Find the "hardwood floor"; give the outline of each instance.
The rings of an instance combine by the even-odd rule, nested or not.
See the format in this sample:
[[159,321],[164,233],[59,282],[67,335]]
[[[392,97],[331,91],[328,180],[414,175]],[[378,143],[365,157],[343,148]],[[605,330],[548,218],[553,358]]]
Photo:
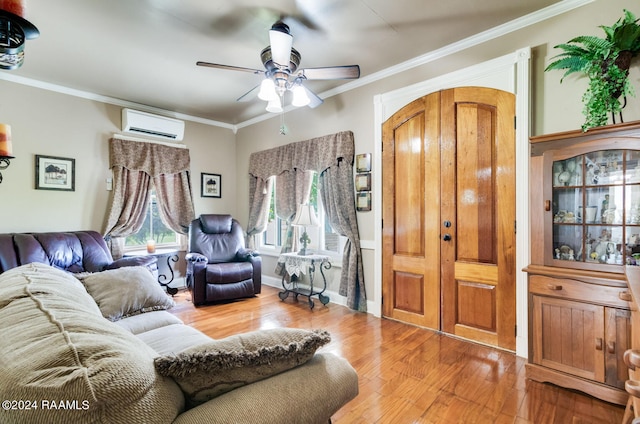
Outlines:
[[290,297],[283,302],[277,297],[277,289],[263,285],[263,293],[257,297],[235,302],[194,308],[188,291],[180,291],[175,297],[177,306],[171,311],[186,323],[217,339],[242,332],[275,327],[324,328],[332,334],[332,342],[323,348],[349,360],[359,375],[359,395],[334,415],[333,424],[366,423],[439,423],[533,423],[537,424],[550,423],[621,423],[624,409],[580,393],[527,380],[525,376],[525,360],[507,352],[460,340],[428,330],[350,310],[330,303],[325,307],[316,300],[316,306],[312,312],[303,296],[296,302]]

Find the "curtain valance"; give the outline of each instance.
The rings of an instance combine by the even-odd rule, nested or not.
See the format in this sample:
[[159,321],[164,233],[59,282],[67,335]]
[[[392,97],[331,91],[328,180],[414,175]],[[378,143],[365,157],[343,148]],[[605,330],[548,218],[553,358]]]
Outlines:
[[347,164],[352,165],[354,156],[354,136],[350,130],[338,133],[289,144],[251,154],[249,166],[249,174],[264,181],[271,177],[293,169],[310,170],[315,171],[320,174],[330,167],[338,164],[343,159]]
[[132,171],[142,171],[148,174],[152,177],[162,174],[176,174],[190,170],[190,157],[188,149],[168,146],[150,142],[141,142],[110,138],[111,147],[111,168],[116,167],[122,167]]
[[105,234],[110,240],[112,254],[116,259],[122,257],[125,238],[139,231],[144,223],[148,209],[151,186],[155,188],[158,212],[163,222],[177,233],[187,234],[189,225],[195,217],[190,179],[190,158],[188,149],[168,146],[155,143],[134,141],[110,138],[111,167],[113,174],[113,185],[112,202],[107,214]]

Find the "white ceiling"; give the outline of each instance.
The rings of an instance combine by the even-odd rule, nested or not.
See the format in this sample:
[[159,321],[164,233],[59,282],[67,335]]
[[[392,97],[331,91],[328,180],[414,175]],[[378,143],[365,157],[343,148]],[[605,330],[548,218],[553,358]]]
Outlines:
[[[359,64],[363,77],[458,41],[559,2],[554,0],[235,0],[28,0],[25,17],[38,27],[41,37],[26,42],[24,66],[14,71],[4,71],[20,77],[233,125],[264,114],[265,103],[257,99],[251,102],[236,102],[237,98],[259,84],[261,77],[247,73],[199,67],[195,65],[198,60],[263,70],[259,52],[268,45],[268,30],[281,15],[286,17],[294,38],[293,45],[302,55],[300,68]],[[349,81],[307,81],[307,87],[319,94]]]

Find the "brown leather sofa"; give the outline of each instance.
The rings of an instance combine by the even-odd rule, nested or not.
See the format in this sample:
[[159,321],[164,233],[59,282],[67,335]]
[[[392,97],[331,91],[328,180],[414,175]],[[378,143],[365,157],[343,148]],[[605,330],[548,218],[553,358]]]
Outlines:
[[157,269],[155,257],[128,257],[114,261],[105,241],[99,232],[89,231],[29,233],[12,233],[0,234],[0,273],[22,265],[35,262],[49,265],[62,270],[74,273],[85,272],[96,272],[128,266],[146,266],[153,270]]
[[187,284],[191,290],[193,303],[199,305],[210,302],[223,301],[251,297],[261,292],[261,259],[257,252],[245,248],[244,231],[238,222],[230,215],[204,214],[191,222],[189,230],[189,251],[186,256],[187,264]]

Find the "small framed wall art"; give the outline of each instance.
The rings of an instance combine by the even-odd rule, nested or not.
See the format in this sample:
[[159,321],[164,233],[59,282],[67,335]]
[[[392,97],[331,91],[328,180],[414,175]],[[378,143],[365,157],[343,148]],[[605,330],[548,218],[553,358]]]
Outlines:
[[371,193],[369,192],[364,192],[360,193],[356,193],[356,210],[359,211],[371,211]]
[[35,155],[35,188],[41,190],[75,191],[75,159],[40,155]]
[[360,173],[363,172],[370,172],[371,170],[371,155],[370,153],[366,153],[364,154],[360,154],[356,155],[356,172]]
[[361,174],[357,174],[355,178],[355,187],[356,191],[360,192],[365,191],[370,191],[371,189],[371,174],[369,173],[363,173]]
[[221,198],[221,175],[217,174],[201,173],[201,197]]

